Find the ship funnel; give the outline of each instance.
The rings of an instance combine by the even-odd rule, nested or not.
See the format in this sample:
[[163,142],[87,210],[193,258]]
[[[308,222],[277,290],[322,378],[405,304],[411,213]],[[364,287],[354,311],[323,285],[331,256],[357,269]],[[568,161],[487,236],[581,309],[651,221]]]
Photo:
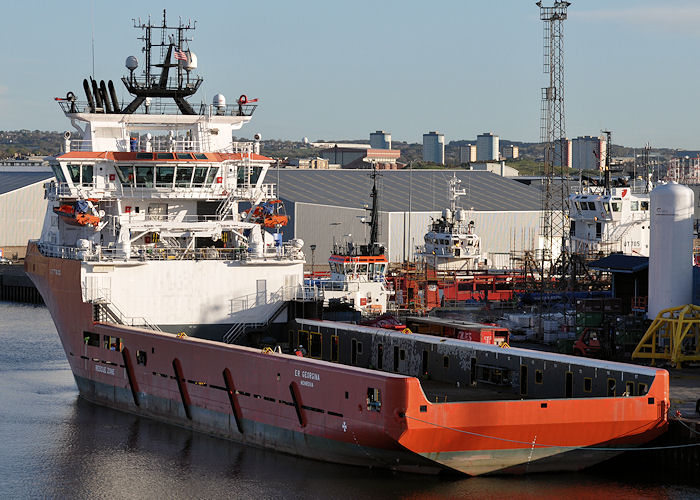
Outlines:
[[90,84],[89,84],[87,79],[84,79],[83,84],[84,92],[85,92],[89,107],[91,112],[95,112],[95,104],[92,93],[91,94]]
[[113,109],[115,113],[120,113],[120,108],[115,88],[113,83],[110,79],[108,83],[108,88],[110,96],[112,101]]

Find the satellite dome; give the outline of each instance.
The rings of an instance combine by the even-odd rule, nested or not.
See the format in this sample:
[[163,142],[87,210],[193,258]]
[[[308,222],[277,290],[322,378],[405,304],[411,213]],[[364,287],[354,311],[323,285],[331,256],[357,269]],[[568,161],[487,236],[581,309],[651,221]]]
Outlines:
[[225,107],[226,105],[226,99],[224,95],[220,93],[217,93],[213,98],[213,105],[217,107]]
[[187,60],[185,61],[183,66],[186,71],[190,71],[196,69],[197,67],[197,59],[196,55],[192,52],[187,51]]
[[307,137],[303,137],[302,139],[302,143],[305,144],[309,144],[309,139]]
[[131,71],[135,70],[138,66],[138,61],[136,57],[134,56],[128,56],[125,63],[126,68],[130,70]]

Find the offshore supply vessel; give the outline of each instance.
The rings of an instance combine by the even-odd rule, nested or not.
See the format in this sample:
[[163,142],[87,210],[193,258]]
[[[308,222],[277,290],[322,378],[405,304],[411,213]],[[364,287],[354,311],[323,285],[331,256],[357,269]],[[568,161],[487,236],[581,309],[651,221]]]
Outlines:
[[480,237],[474,232],[474,221],[467,222],[468,212],[457,206],[459,197],[465,195],[466,191],[458,187],[461,182],[454,173],[449,182],[449,190],[450,208],[443,210],[442,217],[432,222],[424,236],[424,245],[419,253],[424,258],[427,265],[439,271],[461,271],[477,269],[482,257]]
[[[323,296],[303,283],[303,241],[283,242],[279,225],[253,219],[257,206],[275,199],[274,186],[263,183],[271,160],[260,154],[256,143],[232,143],[232,133],[249,121],[256,105],[243,94],[232,107],[218,94],[212,104],[193,108],[187,99],[201,84],[187,34],[192,25],[168,26],[164,14],[162,25],[135,23],[145,34],[145,77],[136,76],[137,59],[126,59],[130,74],[122,80],[134,100],[123,107],[111,82],[84,81],[85,102],[70,93],[57,101],[81,137],[66,136],[66,147],[53,166],[56,180],[46,184],[47,210],[41,239],[29,242],[24,268],[40,292],[52,316],[81,396],[92,402],[244,443],[320,460],[408,471],[477,474],[580,469],[650,440],[666,430],[669,398],[667,371],[313,319],[302,318]],[[286,353],[299,344],[307,350],[306,358]],[[160,30],[164,34],[153,44],[151,34]]]

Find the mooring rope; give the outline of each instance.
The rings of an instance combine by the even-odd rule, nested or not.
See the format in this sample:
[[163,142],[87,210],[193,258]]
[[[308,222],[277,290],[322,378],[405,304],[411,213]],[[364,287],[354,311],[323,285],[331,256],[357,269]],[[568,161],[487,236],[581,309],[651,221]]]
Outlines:
[[533,441],[521,441],[478,433],[468,431],[446,426],[407,415],[404,418],[415,420],[426,424],[460,433],[506,442],[526,445],[533,448],[555,448],[582,449],[594,451],[641,451],[658,450],[686,448],[700,446],[700,442],[688,444],[651,447],[593,447],[582,445],[577,446],[565,445],[555,445],[536,443]]

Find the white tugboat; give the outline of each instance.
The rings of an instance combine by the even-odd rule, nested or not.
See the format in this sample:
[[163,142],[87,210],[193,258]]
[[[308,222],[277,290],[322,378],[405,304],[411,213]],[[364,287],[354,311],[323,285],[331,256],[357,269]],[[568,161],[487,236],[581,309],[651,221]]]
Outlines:
[[428,265],[439,271],[459,271],[476,269],[482,256],[480,238],[475,232],[475,226],[473,221],[469,221],[468,212],[457,205],[459,197],[466,195],[466,191],[458,188],[461,182],[454,173],[449,182],[449,188],[450,208],[443,210],[441,218],[433,221],[424,237],[425,244],[418,254],[422,256]]
[[376,178],[379,174],[373,169],[371,174],[373,185],[371,194],[372,204],[370,211],[370,219],[367,223],[370,227],[370,238],[368,243],[363,245],[355,245],[351,240],[335,246],[329,260],[330,280],[315,280],[315,284],[323,290],[324,304],[328,306],[332,300],[349,305],[366,316],[380,315],[387,312],[388,299],[392,295],[392,291],[388,289],[386,282],[386,275],[388,264],[384,246],[378,243],[378,215],[379,211]]

